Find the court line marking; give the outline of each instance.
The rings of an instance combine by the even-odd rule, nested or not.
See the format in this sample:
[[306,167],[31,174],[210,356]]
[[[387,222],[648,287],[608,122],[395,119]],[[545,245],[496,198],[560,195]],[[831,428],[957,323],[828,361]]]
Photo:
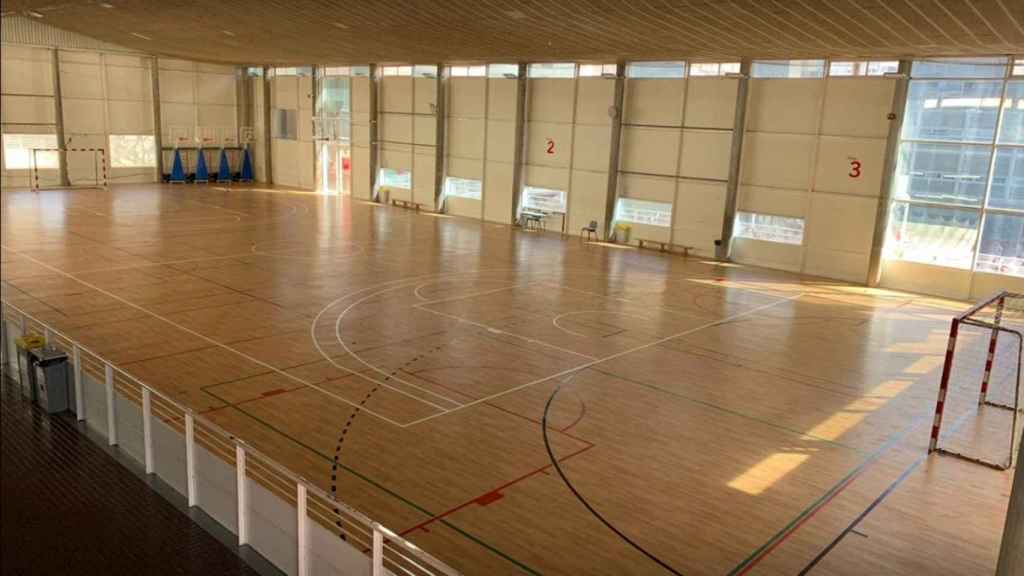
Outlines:
[[585,338],[594,338],[591,336],[573,331],[560,325],[558,321],[562,318],[572,315],[589,314],[606,314],[636,318],[646,320],[653,320],[652,318],[629,313],[606,310],[582,310],[576,311],[565,312],[554,317],[551,322],[557,328],[569,334]]
[[[228,345],[215,340],[141,306],[86,281],[77,278],[72,274],[65,272],[9,247],[0,244],[0,247],[31,260],[43,267],[51,270],[60,275],[71,279],[83,285],[122,302],[131,307],[141,311],[178,329],[193,335],[202,340],[232,352],[241,357],[290,379],[317,390],[328,396],[356,408],[357,404],[348,400],[332,392],[279,369],[267,363],[235,349]],[[405,427],[404,425],[385,416],[364,408],[363,411],[397,427]]]
[[740,313],[709,322],[688,330],[591,361],[579,366],[573,367],[539,379],[516,386],[502,392],[487,396],[462,405],[447,412],[422,418],[409,422],[404,426],[409,427],[426,422],[434,418],[467,408],[532,386],[584,370],[593,366],[645,349],[659,345],[665,342],[709,328],[724,324],[797,299],[805,294],[801,293],[796,295],[784,298],[771,303],[756,307]]

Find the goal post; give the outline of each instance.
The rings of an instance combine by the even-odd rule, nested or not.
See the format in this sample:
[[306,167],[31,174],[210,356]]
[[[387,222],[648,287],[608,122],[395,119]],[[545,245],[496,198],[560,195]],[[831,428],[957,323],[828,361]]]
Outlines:
[[[1024,347],[1024,294],[1001,291],[981,301],[953,318],[951,323],[929,445],[929,452],[952,455],[972,462],[1003,470],[1012,466],[1015,453],[1020,407],[1021,366]],[[956,419],[973,431],[966,439],[957,437],[957,430],[943,430],[944,417],[952,410],[956,412]],[[994,446],[1008,446],[1004,459],[992,454]]]
[[[108,188],[107,150],[103,148],[31,148],[31,186],[32,190],[49,189],[61,189]],[[64,155],[65,159],[64,168],[67,178],[68,185],[58,185],[44,184],[41,175],[42,171],[60,171],[59,165],[55,167],[51,157]]]

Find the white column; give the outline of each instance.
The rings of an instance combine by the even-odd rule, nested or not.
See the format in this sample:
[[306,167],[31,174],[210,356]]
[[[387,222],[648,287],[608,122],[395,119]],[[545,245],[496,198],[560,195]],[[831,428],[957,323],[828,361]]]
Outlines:
[[307,488],[300,480],[297,484],[297,560],[298,576],[309,576],[309,571],[308,548],[309,550],[308,535],[307,502]]
[[112,446],[117,444],[116,404],[115,401],[113,369],[109,363],[105,363],[105,379],[106,395],[107,417],[108,445]]
[[194,419],[191,412],[185,412],[185,419],[186,462],[187,484],[187,493],[188,505],[190,508],[196,506],[197,494],[196,487],[195,464],[195,454],[194,450],[195,446]]
[[372,527],[373,531],[372,540],[372,567],[371,576],[384,576],[383,559],[383,533],[377,523],[373,523]]
[[154,458],[152,442],[152,413],[151,390],[143,386],[142,391],[143,432],[144,446],[144,457],[146,474],[154,474]]
[[76,417],[78,421],[85,421],[85,406],[82,376],[81,351],[77,344],[74,344],[72,352],[73,356],[73,373],[75,397],[75,407]]
[[236,443],[236,471],[237,493],[237,525],[238,545],[243,546],[248,544],[248,504],[246,466],[246,453],[242,445]]

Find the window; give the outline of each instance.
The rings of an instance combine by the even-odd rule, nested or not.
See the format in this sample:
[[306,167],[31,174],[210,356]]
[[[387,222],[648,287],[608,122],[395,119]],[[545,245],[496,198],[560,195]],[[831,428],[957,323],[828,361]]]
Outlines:
[[894,183],[893,196],[902,200],[914,200],[974,206],[979,206],[984,195],[991,151],[990,147],[967,144],[948,144],[905,142],[901,145]]
[[482,182],[478,180],[453,177],[446,177],[445,186],[445,192],[446,196],[450,196],[471,199],[480,200],[482,196]]
[[566,209],[566,193],[563,191],[529,186],[525,186],[523,194],[523,208],[539,210],[543,212],[558,213],[564,213]]
[[1002,78],[1005,74],[1008,62],[1006,57],[984,57],[982,58],[942,58],[914,61],[911,70],[911,77],[916,78]]
[[740,73],[740,62],[725,62],[723,63],[691,63],[689,69],[690,76],[721,76]]
[[436,65],[417,65],[413,67],[412,75],[418,77],[432,78],[436,78],[438,69]]
[[249,77],[263,77],[263,68],[259,67],[245,67],[245,75]]
[[751,76],[755,78],[819,78],[825,75],[825,60],[769,60],[767,61],[756,61],[752,63]]
[[686,66],[685,62],[630,62],[627,67],[627,77],[632,78],[684,78],[686,75]]
[[1012,71],[1012,75],[1017,76],[1024,76],[1024,59],[1019,58],[1014,60],[1013,68]]
[[[26,170],[32,168],[33,159],[32,149],[51,148],[57,148],[56,134],[3,134],[3,143],[4,165],[6,170]],[[58,153],[56,151],[46,152],[39,151],[35,153],[34,160],[37,168],[44,169],[58,169],[59,165]]]
[[975,210],[946,207],[915,205],[897,201],[891,208],[889,226],[885,248],[885,256],[889,258],[965,269],[970,267],[978,231],[979,213]]
[[996,126],[1002,89],[1002,81],[952,80],[926,80],[911,82],[907,98],[906,112],[902,132],[902,139],[990,143]]
[[389,76],[411,76],[413,68],[412,66],[381,66],[381,75],[386,77]]
[[619,198],[615,215],[617,221],[663,227],[671,226],[672,208],[671,203],[642,200],[627,198]]
[[1009,81],[1006,88],[1006,98],[1003,103],[1002,112],[1003,116],[1000,127],[1000,132],[998,140],[998,144],[1024,144],[1024,80]]
[[351,69],[348,67],[325,67],[323,73],[324,76],[349,76],[351,73]]
[[976,270],[1016,276],[1024,276],[1024,215],[988,214],[985,218],[976,266]]
[[156,156],[155,137],[151,135],[109,135],[110,167],[115,168],[156,168]]
[[1003,79],[1009,62],[1006,58],[991,57],[983,58],[940,58],[913,62],[899,157],[895,176],[884,257],[965,269],[1001,274],[1024,276],[1024,139],[1024,81]]
[[452,77],[482,77],[486,76],[487,67],[482,65],[477,66],[451,66],[449,69],[449,75]]
[[519,66],[516,64],[490,64],[488,67],[488,76],[494,78],[517,78],[519,73]]
[[350,68],[351,76],[368,77],[370,73],[370,66],[354,66]]
[[576,71],[576,63],[536,63],[528,65],[528,77],[533,78],[574,78]]
[[829,76],[882,76],[889,74],[898,72],[899,65],[898,61],[831,61],[829,67]]
[[312,67],[280,67],[272,69],[274,76],[313,76],[313,71]]
[[297,111],[290,109],[274,109],[273,121],[272,125],[273,131],[273,138],[291,140],[297,140]]
[[384,187],[406,189],[411,189],[411,172],[407,170],[400,170],[388,168],[381,168],[379,172],[379,187]]
[[734,236],[739,237],[774,242],[798,245],[802,244],[804,231],[804,218],[779,216],[746,212],[737,212],[736,216]]
[[579,77],[615,77],[617,66],[614,64],[579,64]]

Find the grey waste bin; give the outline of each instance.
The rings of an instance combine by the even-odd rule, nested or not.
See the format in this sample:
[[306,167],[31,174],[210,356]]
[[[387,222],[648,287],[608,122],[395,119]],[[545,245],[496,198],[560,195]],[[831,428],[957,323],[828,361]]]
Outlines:
[[34,391],[34,398],[38,405],[51,414],[65,411],[69,409],[68,358],[66,353],[52,348],[43,347],[31,349],[30,353],[32,362],[31,381]]

